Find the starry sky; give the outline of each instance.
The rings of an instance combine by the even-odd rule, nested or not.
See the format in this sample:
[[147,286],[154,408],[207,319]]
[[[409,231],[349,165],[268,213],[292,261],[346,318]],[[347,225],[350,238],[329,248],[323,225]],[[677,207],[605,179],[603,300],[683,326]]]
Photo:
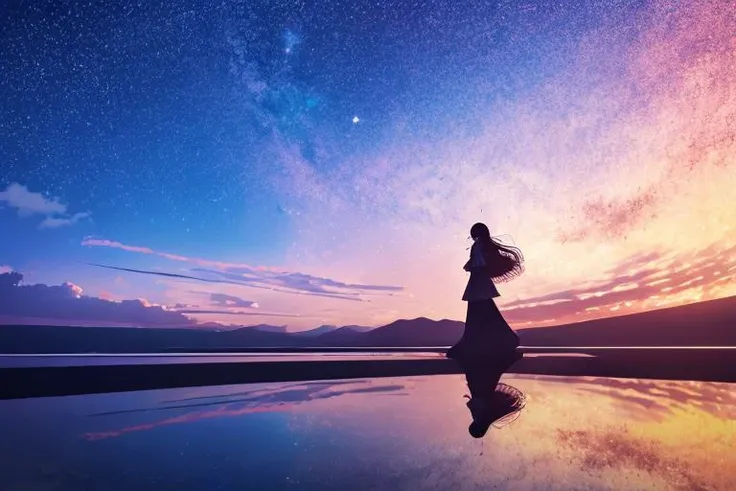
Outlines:
[[[522,248],[527,262],[524,277],[501,286],[500,306],[514,327],[542,326],[635,312],[736,294],[736,211],[732,196],[736,180],[736,2],[730,0],[515,1],[199,1],[174,2],[5,2],[0,20],[0,289],[12,289],[14,302],[0,301],[0,322],[164,326],[204,323],[288,325],[293,331],[329,324],[381,325],[402,317],[462,318],[468,231],[474,221],[485,221],[495,235]],[[12,270],[24,275],[18,287],[10,276]]]

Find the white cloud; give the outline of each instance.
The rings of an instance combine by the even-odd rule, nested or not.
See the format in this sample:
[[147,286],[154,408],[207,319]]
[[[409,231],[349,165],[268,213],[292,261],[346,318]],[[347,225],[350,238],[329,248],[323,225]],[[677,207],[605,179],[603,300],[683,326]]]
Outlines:
[[46,228],[57,228],[69,225],[76,223],[80,220],[87,218],[91,215],[89,212],[81,212],[69,217],[54,217],[48,216],[39,224],[39,228],[43,229]]
[[11,183],[4,191],[0,191],[0,203],[3,203],[17,210],[19,216],[24,217],[35,215],[44,215],[45,217],[39,225],[39,229],[56,228],[71,225],[90,216],[90,212],[80,212],[70,216],[67,211],[67,206],[54,198],[47,198],[43,194],[30,191],[27,187],[17,183]]
[[21,216],[34,214],[53,215],[62,215],[66,213],[66,206],[55,199],[47,199],[40,193],[36,193],[29,191],[27,187],[16,183],[11,183],[5,191],[0,192],[0,202],[4,202],[11,207],[15,208]]

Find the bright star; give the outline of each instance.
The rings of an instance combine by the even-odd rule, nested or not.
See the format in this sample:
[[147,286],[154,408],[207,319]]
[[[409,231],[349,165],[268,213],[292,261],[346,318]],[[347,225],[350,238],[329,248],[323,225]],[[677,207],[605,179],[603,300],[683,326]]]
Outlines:
[[360,119],[356,116],[354,116],[352,120],[353,123],[356,124],[360,122]]

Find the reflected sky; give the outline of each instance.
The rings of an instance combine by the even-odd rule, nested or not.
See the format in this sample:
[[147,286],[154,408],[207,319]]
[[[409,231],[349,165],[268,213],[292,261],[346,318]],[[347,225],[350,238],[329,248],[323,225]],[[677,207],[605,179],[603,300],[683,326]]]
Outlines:
[[387,379],[214,387],[0,402],[0,474],[8,477],[9,489],[151,489],[162,490],[239,489],[247,484],[262,489],[348,489],[349,483],[365,483],[365,489],[599,489],[632,489],[681,490],[736,489],[736,395],[732,384],[531,376],[504,376],[503,381],[525,392],[528,404],[518,419],[502,429],[492,428],[481,442],[467,436],[470,417],[462,396],[467,392],[462,375]]

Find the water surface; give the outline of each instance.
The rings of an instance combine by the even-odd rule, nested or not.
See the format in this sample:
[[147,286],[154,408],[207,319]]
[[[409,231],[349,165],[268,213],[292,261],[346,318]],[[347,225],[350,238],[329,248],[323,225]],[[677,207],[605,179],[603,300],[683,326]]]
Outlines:
[[0,401],[0,472],[7,490],[168,490],[297,489],[301,490],[388,489],[482,489],[731,490],[736,489],[736,391],[733,384],[535,376],[505,376],[504,381],[526,392],[527,407],[516,421],[500,429],[492,428],[483,441],[474,440],[466,433],[470,417],[463,398],[466,389],[461,375],[368,380],[245,385],[7,401]]

